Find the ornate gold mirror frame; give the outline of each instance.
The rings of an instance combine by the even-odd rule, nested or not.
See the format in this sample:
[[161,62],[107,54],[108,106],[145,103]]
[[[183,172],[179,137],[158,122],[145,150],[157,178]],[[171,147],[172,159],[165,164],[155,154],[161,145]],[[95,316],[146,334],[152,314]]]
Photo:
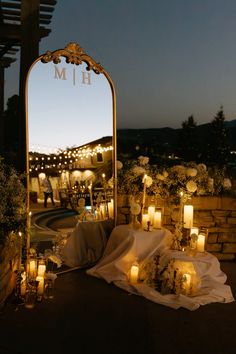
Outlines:
[[[27,172],[27,214],[28,216],[27,227],[28,232],[26,249],[30,248],[30,206],[30,165],[29,156],[30,152],[29,139],[29,122],[31,118],[29,112],[29,78],[33,69],[37,63],[42,62],[45,66],[48,63],[53,63],[55,67],[63,61],[65,64],[72,65],[74,71],[75,66],[86,65],[86,71],[95,73],[97,75],[104,75],[110,87],[112,100],[112,171],[113,197],[114,203],[113,214],[114,226],[116,225],[117,215],[117,177],[116,156],[117,152],[116,141],[116,100],[115,89],[111,78],[107,71],[98,63],[93,60],[77,43],[69,43],[65,48],[53,51],[48,51],[35,60],[29,69],[26,81],[25,93],[26,107],[26,132],[27,140],[26,142],[27,160],[26,168]],[[57,72],[58,78],[64,79],[63,77],[64,73],[58,70]],[[78,113],[78,120],[79,118],[79,110],[78,103],[73,103],[77,105]],[[73,80],[75,80],[75,73],[73,70],[72,73]],[[82,119],[87,119],[84,114]],[[47,81],[45,81],[45,88],[47,85]],[[51,96],[53,101],[53,92]],[[42,106],[45,102],[41,102]],[[40,102],[40,97],[37,98]],[[62,103],[66,105],[66,102]]]

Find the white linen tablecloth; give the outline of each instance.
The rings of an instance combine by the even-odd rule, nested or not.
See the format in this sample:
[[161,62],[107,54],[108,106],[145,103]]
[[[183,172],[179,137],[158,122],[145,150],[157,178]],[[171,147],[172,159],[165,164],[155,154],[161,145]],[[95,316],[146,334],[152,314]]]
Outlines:
[[155,230],[151,232],[140,230],[135,230],[127,225],[119,225],[114,228],[110,236],[102,258],[95,266],[86,271],[88,274],[104,279],[108,282],[117,281],[121,280],[126,281],[127,273],[135,259],[141,261],[150,256],[154,253],[170,247],[172,236],[171,232],[166,229]]
[[[225,284],[227,277],[220,269],[220,263],[216,257],[209,253],[198,253],[194,256],[189,256],[184,252],[170,250],[172,235],[167,229],[156,230],[152,232],[138,231],[130,229],[127,225],[121,225],[114,228],[106,247],[102,258],[95,266],[87,270],[87,274],[106,280],[109,283],[113,282],[117,286],[131,293],[142,296],[154,302],[176,309],[183,307],[189,310],[195,310],[201,306],[213,302],[223,302],[225,303],[234,301],[230,286]],[[166,265],[172,259],[187,261],[191,261],[200,280],[201,285],[197,293],[193,296],[166,294],[164,295],[153,288],[144,283],[131,284],[128,280],[127,273],[135,259],[141,261],[157,253],[160,255],[160,266]]]
[[95,264],[102,256],[107,243],[107,241],[114,226],[114,220],[102,220],[100,221],[88,221],[78,222],[76,226],[72,232],[67,239],[65,245],[61,251],[61,256],[64,264],[70,267],[84,266],[91,265]]

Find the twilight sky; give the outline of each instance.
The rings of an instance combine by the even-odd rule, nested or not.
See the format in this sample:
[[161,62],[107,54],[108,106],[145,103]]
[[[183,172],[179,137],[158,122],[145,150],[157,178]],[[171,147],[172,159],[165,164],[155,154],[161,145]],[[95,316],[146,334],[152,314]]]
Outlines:
[[[49,50],[55,50],[63,47],[70,42],[76,42],[96,61],[100,63],[109,73],[115,86],[117,99],[117,128],[132,128],[181,127],[181,123],[193,114],[195,119],[198,124],[210,122],[222,104],[227,120],[236,119],[236,0],[92,0],[88,1],[70,0],[64,1],[58,0],[50,27],[52,31],[49,36],[40,41],[40,55]],[[6,98],[18,92],[18,84],[16,79],[19,61],[5,71],[6,85]]]

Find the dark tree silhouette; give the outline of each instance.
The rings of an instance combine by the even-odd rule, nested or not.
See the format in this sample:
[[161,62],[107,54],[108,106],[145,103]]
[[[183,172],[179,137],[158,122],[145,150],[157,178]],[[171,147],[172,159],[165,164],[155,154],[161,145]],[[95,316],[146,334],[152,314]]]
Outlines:
[[4,113],[4,151],[3,156],[5,160],[5,162],[11,165],[15,165],[17,156],[17,152],[19,148],[19,97],[18,95],[14,95],[8,99],[7,104],[7,108]]
[[208,138],[205,143],[206,143],[205,148],[205,161],[210,165],[216,165],[220,167],[224,166],[228,162],[230,155],[230,148],[227,141],[228,141],[227,136],[228,132],[225,123],[225,117],[222,105],[214,118],[211,122],[209,128],[209,133]]
[[197,161],[199,157],[198,141],[197,136],[197,129],[196,131],[197,124],[194,119],[193,115],[192,115],[188,117],[188,119],[182,122],[182,128],[179,132],[178,141],[177,152],[179,153],[180,157],[184,159],[186,161]]

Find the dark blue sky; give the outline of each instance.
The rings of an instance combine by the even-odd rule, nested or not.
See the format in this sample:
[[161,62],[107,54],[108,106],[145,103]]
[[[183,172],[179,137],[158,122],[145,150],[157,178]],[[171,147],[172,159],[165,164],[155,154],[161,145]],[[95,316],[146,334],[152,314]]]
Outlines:
[[[40,55],[46,51],[62,48],[70,42],[76,42],[109,72],[115,85],[117,97],[117,128],[134,128],[177,127],[192,114],[199,125],[211,121],[222,104],[227,120],[236,119],[236,0],[92,0],[88,1],[70,0],[58,0],[50,27],[52,31],[48,37],[40,41]],[[18,88],[9,83],[17,71],[18,62],[6,70],[6,97],[17,92]]]

